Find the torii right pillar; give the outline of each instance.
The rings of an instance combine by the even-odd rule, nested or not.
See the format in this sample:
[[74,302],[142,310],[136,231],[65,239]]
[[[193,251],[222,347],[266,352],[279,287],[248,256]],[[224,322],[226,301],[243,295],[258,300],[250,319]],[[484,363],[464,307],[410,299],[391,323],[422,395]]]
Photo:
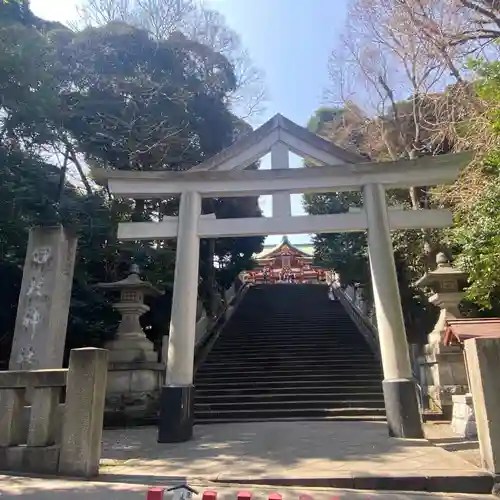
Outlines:
[[412,373],[395,264],[389,222],[385,188],[379,184],[370,184],[363,187],[364,204],[368,225],[368,243],[372,285],[375,305],[380,348],[384,376],[383,387],[387,421],[390,437],[414,439],[423,438],[422,422],[417,395],[417,386]]

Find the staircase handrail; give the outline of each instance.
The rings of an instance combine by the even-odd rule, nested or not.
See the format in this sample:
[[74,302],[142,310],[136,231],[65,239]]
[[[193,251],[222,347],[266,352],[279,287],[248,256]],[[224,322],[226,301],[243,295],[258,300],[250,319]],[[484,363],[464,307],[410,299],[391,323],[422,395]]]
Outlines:
[[[362,288],[352,285],[342,286],[339,275],[331,271],[329,281],[330,289],[341,303],[343,304],[351,318],[356,324],[363,335],[379,359],[380,359],[380,349],[377,326],[376,325],[376,317],[375,306],[364,297]],[[423,407],[423,389],[419,382],[419,374],[413,371],[413,376],[417,384],[418,394],[421,407]]]
[[380,349],[377,329],[375,319],[376,318],[374,308],[363,296],[362,289],[353,285],[342,286],[339,275],[335,272],[331,272],[328,281],[330,292],[340,301],[355,324],[376,355],[380,358]]

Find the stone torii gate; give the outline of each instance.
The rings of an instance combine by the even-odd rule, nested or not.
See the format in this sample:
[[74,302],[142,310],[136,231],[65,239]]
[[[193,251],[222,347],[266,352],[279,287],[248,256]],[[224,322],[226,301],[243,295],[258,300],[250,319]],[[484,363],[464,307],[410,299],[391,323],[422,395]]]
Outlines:
[[[416,387],[411,368],[398,286],[390,230],[402,229],[438,228],[452,225],[452,214],[446,210],[388,210],[385,191],[389,188],[407,188],[413,186],[446,184],[455,181],[461,168],[471,160],[469,155],[447,155],[381,163],[370,163],[364,158],[334,145],[280,115],[276,115],[262,126],[213,157],[188,171],[181,172],[161,171],[156,172],[98,171],[95,178],[105,180],[112,194],[137,199],[156,199],[169,196],[180,196],[179,217],[167,217],[160,222],[141,222],[119,223],[118,238],[125,240],[145,240],[177,238],[175,277],[168,349],[166,381],[162,390],[158,442],[175,442],[191,439],[193,423],[193,369],[200,238],[211,238],[259,235],[368,231],[369,256],[384,377],[383,388],[390,435],[403,438],[423,438]],[[361,211],[332,215],[292,216],[290,194],[339,192],[363,190],[364,207]],[[272,218],[216,219],[214,215],[201,215],[201,201],[203,197],[259,196],[273,194],[273,214]],[[289,151],[313,160],[323,166],[298,169],[289,169]],[[249,165],[271,151],[271,170],[245,170]]]

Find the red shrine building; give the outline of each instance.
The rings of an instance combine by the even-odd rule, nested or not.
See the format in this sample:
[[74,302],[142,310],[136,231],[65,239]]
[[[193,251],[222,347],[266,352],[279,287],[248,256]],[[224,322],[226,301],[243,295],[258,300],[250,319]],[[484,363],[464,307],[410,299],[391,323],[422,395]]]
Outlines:
[[311,245],[292,245],[287,236],[284,236],[280,244],[271,247],[265,246],[263,251],[253,257],[257,264],[253,270],[241,272],[241,277],[244,282],[257,283],[313,283],[324,282],[326,278],[327,269],[313,265],[313,250]]

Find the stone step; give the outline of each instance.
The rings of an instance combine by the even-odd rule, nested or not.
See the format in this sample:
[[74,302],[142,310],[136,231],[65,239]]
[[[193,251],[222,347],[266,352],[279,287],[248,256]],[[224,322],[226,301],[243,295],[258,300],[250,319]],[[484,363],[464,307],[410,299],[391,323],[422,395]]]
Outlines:
[[274,320],[269,322],[261,321],[255,323],[240,319],[237,325],[233,323],[233,327],[227,329],[233,331],[244,331],[242,332],[252,331],[259,332],[264,330],[277,328],[281,333],[285,333],[289,329],[296,329],[312,333],[330,331],[334,331],[340,334],[345,334],[351,332],[355,332],[359,334],[352,324],[353,323],[339,323],[335,317],[330,318],[322,318],[322,322],[317,322],[312,325],[310,321],[302,323],[295,318],[293,318],[288,322]]
[[293,343],[314,345],[315,342],[335,342],[339,344],[356,345],[361,340],[357,334],[353,333],[346,334],[345,336],[329,331],[321,333],[310,334],[310,332],[301,332],[284,334],[280,335],[272,331],[266,331],[258,334],[251,332],[228,335],[221,339],[221,343],[237,344],[244,343],[260,343],[264,344],[273,343],[278,343],[284,345],[293,345]]
[[368,388],[377,388],[381,387],[381,380],[367,379],[338,380],[310,379],[296,380],[298,379],[293,379],[273,380],[268,381],[264,380],[256,382],[254,381],[249,382],[244,380],[236,381],[218,382],[220,381],[210,382],[200,380],[196,385],[197,390],[219,391],[253,391],[260,392],[280,390],[283,391],[288,390],[295,391],[299,389],[306,391],[317,389],[321,391],[328,389],[338,391],[344,389],[347,391]]
[[[309,310],[306,314],[298,314],[290,311],[280,317],[272,313],[267,318],[265,313],[260,312],[259,314],[264,314],[264,317],[256,317],[255,314],[251,315],[243,315],[237,312],[231,317],[237,320],[240,326],[245,327],[253,326],[258,328],[270,325],[281,326],[279,325],[296,326],[302,328],[308,328],[313,331],[316,327],[324,327],[328,326],[337,329],[337,325],[349,329],[354,329],[349,316],[340,318],[337,313],[328,314],[321,310],[313,311]],[[304,306],[301,305],[295,305],[295,310]],[[311,320],[312,314],[316,316],[313,323]]]
[[360,334],[353,328],[344,327],[335,324],[335,320],[333,318],[331,322],[325,322],[325,324],[307,325],[299,326],[295,320],[288,324],[280,326],[280,323],[270,323],[269,325],[261,323],[253,325],[240,323],[238,327],[230,328],[228,326],[228,331],[231,331],[233,335],[244,334],[264,334],[269,332],[284,336],[296,334],[317,335],[333,334],[339,336],[356,335]]
[[307,394],[310,395],[316,394],[327,395],[333,394],[337,395],[350,394],[356,394],[377,395],[382,394],[382,386],[379,384],[370,386],[362,385],[354,386],[334,385],[314,386],[308,387],[306,391],[302,390],[302,387],[298,387],[294,385],[284,386],[277,385],[269,387],[242,387],[239,385],[235,387],[229,387],[221,385],[216,388],[210,388],[196,386],[196,396],[201,398],[210,396],[225,397],[239,396],[258,397],[271,397],[285,395]]
[[261,359],[286,359],[298,357],[311,358],[346,358],[350,359],[352,355],[362,359],[366,358],[375,359],[374,353],[368,350],[364,351],[354,350],[341,350],[333,348],[327,349],[322,346],[314,349],[293,350],[277,349],[273,352],[258,350],[240,350],[232,352],[228,350],[223,352],[216,350],[211,350],[210,355],[216,355],[221,357],[226,356],[232,359],[244,358]]
[[[317,328],[321,328],[330,327],[339,330],[344,328],[348,330],[355,330],[349,316],[345,318],[339,318],[337,314],[326,315],[320,311],[314,312],[309,310],[307,315],[300,315],[288,313],[281,317],[274,316],[266,318],[256,318],[255,314],[251,317],[245,317],[237,313],[232,317],[238,321],[238,325],[242,328],[262,328],[268,326],[290,326],[300,328],[305,328],[313,331]],[[311,321],[311,314],[319,315],[312,324]]]
[[220,353],[212,351],[207,359],[229,360],[257,360],[273,362],[302,359],[306,361],[315,359],[320,360],[347,361],[356,360],[361,362],[366,361],[373,362],[377,362],[373,353],[352,351],[353,352],[336,352],[335,350],[325,351],[320,348],[318,352],[311,351],[307,352],[284,352],[280,351],[269,353],[265,351],[250,354],[247,352]]
[[253,373],[243,373],[234,371],[232,372],[226,371],[221,373],[217,371],[198,373],[195,379],[195,385],[200,383],[209,382],[217,382],[219,383],[233,381],[238,383],[247,381],[255,383],[265,380],[270,381],[274,380],[278,382],[287,379],[302,380],[312,380],[317,381],[326,380],[331,382],[335,381],[341,383],[351,380],[371,378],[378,381],[382,381],[382,373],[374,371],[365,371],[360,373],[354,372],[350,373],[335,371],[324,371],[322,372],[310,370],[308,371],[289,371],[285,372],[273,371],[261,371]]
[[359,407],[352,407],[348,408],[306,408],[284,409],[250,409],[237,411],[233,410],[202,411],[196,410],[196,420],[199,421],[206,419],[233,419],[237,421],[241,421],[247,419],[274,419],[291,418],[300,419],[338,417],[355,417],[359,419],[366,417],[385,417],[385,409],[381,408]]
[[266,409],[293,408],[297,407],[314,408],[350,408],[354,407],[375,408],[384,408],[384,403],[382,395],[375,398],[369,399],[365,398],[361,399],[340,399],[320,398],[310,399],[306,398],[300,399],[295,399],[275,400],[271,398],[264,400],[258,399],[247,401],[235,401],[211,402],[195,400],[195,409],[205,410],[212,409],[243,409],[252,408],[257,409],[261,408]]
[[253,330],[229,333],[223,337],[224,341],[229,342],[239,342],[243,341],[266,342],[270,340],[279,342],[285,344],[290,345],[292,341],[302,343],[309,343],[316,341],[335,340],[341,343],[351,340],[356,342],[362,339],[357,332],[348,332],[344,334],[340,334],[330,329],[326,329],[322,331],[311,332],[310,329],[302,331],[288,329],[284,333],[271,329],[261,330],[257,332]]
[[297,356],[284,359],[260,358],[231,358],[220,356],[209,356],[203,367],[206,368],[225,368],[234,367],[252,371],[255,367],[263,365],[270,368],[275,369],[292,365],[297,367],[314,365],[323,366],[329,366],[350,367],[354,363],[358,363],[363,366],[371,365],[378,366],[372,358],[366,357],[366,358],[355,356],[343,358],[337,358],[327,357],[315,359],[313,358],[305,358],[302,356]]
[[226,383],[234,382],[238,384],[248,382],[254,383],[262,381],[274,381],[278,382],[284,380],[293,380],[298,381],[303,380],[324,381],[331,381],[335,380],[341,382],[360,379],[365,380],[369,379],[378,381],[382,381],[382,373],[373,371],[371,372],[362,372],[355,371],[349,374],[334,372],[328,372],[324,373],[312,372],[302,373],[304,372],[271,373],[247,374],[237,373],[236,376],[226,373],[216,376],[209,374],[202,375],[198,372],[196,379],[196,383],[204,383],[211,382]]
[[244,376],[236,376],[224,374],[220,376],[207,375],[202,377],[196,376],[194,385],[199,387],[216,384],[228,384],[233,383],[237,386],[247,387],[247,383],[253,386],[257,386],[262,383],[274,383],[279,384],[287,382],[296,382],[298,387],[302,387],[299,383],[304,382],[303,387],[314,385],[321,382],[329,383],[333,385],[348,383],[350,380],[364,383],[368,380],[372,380],[376,383],[381,384],[382,380],[381,374],[375,374],[371,373],[348,376],[344,374],[332,374],[328,375],[315,373],[297,374],[260,374]]
[[330,349],[322,346],[321,348],[296,350],[288,349],[279,349],[279,348],[263,350],[257,349],[247,349],[235,351],[233,350],[212,350],[209,354],[209,358],[234,359],[263,359],[261,360],[276,358],[281,355],[285,359],[294,357],[303,357],[307,358],[315,356],[319,356],[332,359],[340,358],[349,359],[353,356],[358,357],[368,358],[378,363],[377,359],[373,352],[367,351],[346,350]]
[[361,414],[353,415],[338,415],[334,414],[332,415],[307,417],[302,415],[286,417],[285,416],[253,418],[241,418],[240,416],[232,417],[212,418],[208,417],[200,419],[195,419],[195,424],[202,425],[218,424],[240,422],[248,422],[279,421],[361,421],[385,422],[387,418],[383,415],[365,415]]
[[353,352],[370,353],[374,352],[366,345],[361,345],[342,343],[337,341],[333,342],[322,341],[316,344],[309,343],[291,344],[276,342],[267,344],[263,349],[259,345],[250,343],[240,346],[237,351],[233,350],[237,345],[228,346],[226,342],[216,345],[211,352],[231,352],[235,353],[240,352],[254,352],[258,354],[263,351],[272,350],[286,354],[292,352],[311,352],[315,353],[328,352],[336,352],[349,354]]
[[274,372],[292,370],[298,372],[302,372],[302,370],[324,369],[343,370],[349,373],[354,370],[353,363],[357,363],[360,368],[365,369],[371,369],[376,370],[381,368],[371,360],[351,360],[337,361],[328,359],[308,360],[304,360],[298,357],[293,360],[270,362],[272,361],[250,362],[227,361],[225,362],[213,362],[207,361],[200,370],[200,373],[205,373],[213,371],[228,372],[236,371],[250,374],[262,371],[269,372]]
[[336,393],[332,392],[324,393],[317,392],[311,393],[284,393],[278,392],[274,393],[246,394],[237,393],[217,395],[216,394],[204,395],[197,392],[195,399],[195,404],[200,406],[206,404],[210,406],[214,404],[231,404],[236,405],[243,404],[253,404],[286,403],[287,405],[296,404],[307,404],[310,402],[314,404],[319,401],[330,404],[338,402],[340,404],[347,402],[353,401],[357,403],[361,402],[370,404],[377,403],[382,406],[384,401],[382,391],[361,393],[357,389],[355,392],[347,393]]
[[[347,350],[356,350],[356,342],[355,340],[347,342],[339,342],[339,340],[334,338],[328,338],[326,339],[312,339],[309,341],[302,340],[301,342],[293,343],[286,343],[290,348],[299,350],[303,348],[314,347],[318,350],[323,347],[328,348],[343,348]],[[249,348],[264,350],[268,348],[285,348],[285,344],[275,339],[270,339],[266,341],[245,340],[240,342],[234,340],[221,342],[217,347],[218,348],[232,349],[237,348],[243,350]]]
[[351,364],[341,365],[319,364],[315,366],[284,366],[277,368],[267,368],[262,365],[254,365],[251,369],[247,368],[244,372],[236,367],[207,367],[203,366],[197,373],[200,377],[203,374],[207,375],[213,373],[220,373],[226,376],[231,375],[238,377],[245,378],[256,375],[264,374],[268,374],[269,376],[291,374],[303,375],[310,374],[345,374],[347,379],[353,373],[368,374],[372,375],[380,372],[379,366],[364,366],[356,367]]

